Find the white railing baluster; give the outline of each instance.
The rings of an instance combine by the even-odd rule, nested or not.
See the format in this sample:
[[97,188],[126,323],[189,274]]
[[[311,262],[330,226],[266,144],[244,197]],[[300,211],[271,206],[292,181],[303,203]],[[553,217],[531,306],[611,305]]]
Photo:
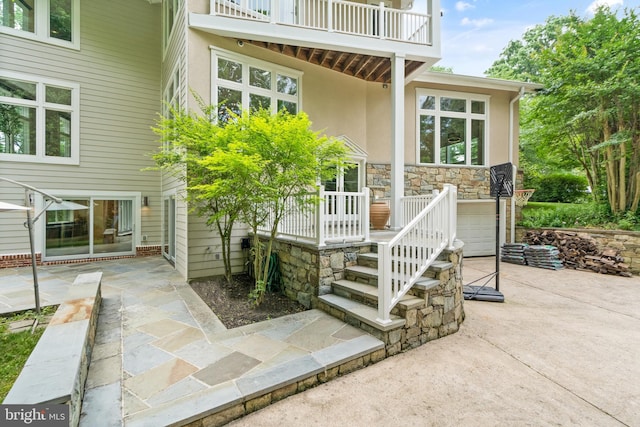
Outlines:
[[378,316],[377,321],[382,324],[390,323],[390,312],[397,303],[420,278],[429,266],[445,248],[452,247],[455,237],[457,192],[455,187],[451,185],[445,185],[444,190],[439,194],[389,242],[378,244],[378,252],[385,255],[379,256],[378,269]]
[[291,21],[291,17],[281,13],[281,2],[292,0],[240,0],[239,4],[229,0],[210,0],[210,14],[245,19],[267,21],[276,24],[292,25],[318,29],[330,32],[339,32],[356,35],[428,45],[432,45],[432,18],[430,14],[422,14],[409,11],[386,8],[382,2],[377,6],[338,0],[301,0],[297,11],[299,19]]

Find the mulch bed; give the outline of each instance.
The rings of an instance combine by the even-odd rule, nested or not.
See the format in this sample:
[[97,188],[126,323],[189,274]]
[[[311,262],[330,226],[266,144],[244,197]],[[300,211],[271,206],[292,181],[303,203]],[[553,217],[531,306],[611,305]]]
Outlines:
[[255,306],[248,296],[253,288],[254,280],[247,275],[238,275],[233,277],[233,283],[229,284],[223,276],[198,279],[190,282],[190,286],[211,309],[224,325],[229,329],[304,311],[307,309],[297,302],[292,300],[280,293],[266,292],[263,301],[259,306]]

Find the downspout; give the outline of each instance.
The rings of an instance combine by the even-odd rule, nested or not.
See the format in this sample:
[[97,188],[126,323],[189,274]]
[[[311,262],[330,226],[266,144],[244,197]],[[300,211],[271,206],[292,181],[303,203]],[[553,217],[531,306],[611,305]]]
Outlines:
[[[514,151],[513,147],[514,141],[514,115],[515,117],[514,108],[515,103],[521,99],[525,92],[525,88],[521,87],[517,96],[510,101],[509,116],[509,133],[508,156],[508,161],[513,164],[514,156]],[[515,242],[515,197],[511,197],[511,204],[510,239],[511,244]],[[515,186],[517,175],[517,167],[513,166],[513,175],[512,180],[515,190]]]

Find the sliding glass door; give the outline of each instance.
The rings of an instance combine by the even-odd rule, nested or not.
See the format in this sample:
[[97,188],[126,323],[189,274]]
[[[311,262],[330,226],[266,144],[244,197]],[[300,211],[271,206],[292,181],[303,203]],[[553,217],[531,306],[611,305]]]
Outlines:
[[119,198],[115,199],[91,197],[66,199],[62,205],[52,204],[46,212],[44,258],[73,258],[94,257],[129,254],[135,254],[134,237],[134,198]]

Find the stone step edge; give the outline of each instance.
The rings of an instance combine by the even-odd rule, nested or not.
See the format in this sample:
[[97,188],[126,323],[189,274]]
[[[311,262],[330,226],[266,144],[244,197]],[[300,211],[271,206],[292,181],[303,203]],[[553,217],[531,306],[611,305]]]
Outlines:
[[[378,295],[377,288],[370,285],[345,279],[342,279],[332,282],[332,286],[334,289],[334,294],[343,291],[360,296],[372,305],[377,307]],[[409,295],[404,295],[398,303],[397,305],[406,310],[410,309],[419,308],[427,303],[423,299]],[[338,292],[335,291],[337,287]]]
[[[368,278],[377,278],[377,269],[375,268],[358,265],[353,266],[349,266],[344,270],[353,272],[358,275]],[[440,272],[447,270],[453,267],[453,263],[448,261],[436,260],[428,267],[427,271],[431,271]],[[372,260],[372,257],[367,257],[368,260]],[[365,254],[360,254],[359,257],[361,257]]]
[[377,309],[335,294],[326,294],[317,298],[329,306],[349,314],[364,323],[379,331],[386,332],[404,327],[406,321],[398,316],[390,315],[391,322],[385,325],[377,321],[378,315]]
[[[378,356],[370,359],[374,363],[384,359],[384,343],[371,335],[363,335],[348,341],[341,342],[291,361],[280,364],[261,372],[224,383],[208,389],[126,417],[125,422],[128,427],[142,427],[150,425],[184,425],[219,414],[256,399],[280,392],[282,398],[303,391],[294,386],[299,383],[335,368],[341,367],[361,357],[379,352],[383,352]],[[240,416],[253,412],[245,408]],[[229,420],[239,417],[231,416]],[[292,386],[295,390],[289,391]]]

